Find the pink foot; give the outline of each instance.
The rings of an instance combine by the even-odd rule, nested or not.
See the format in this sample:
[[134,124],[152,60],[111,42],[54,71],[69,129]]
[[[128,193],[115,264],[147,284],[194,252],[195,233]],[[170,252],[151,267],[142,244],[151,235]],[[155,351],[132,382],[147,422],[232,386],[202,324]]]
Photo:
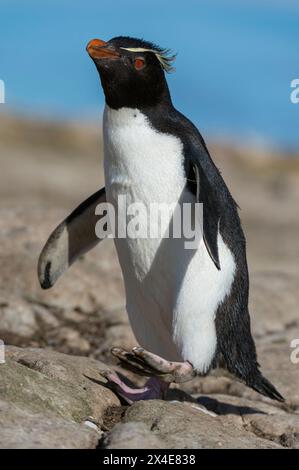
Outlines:
[[140,388],[133,388],[128,386],[121,380],[117,374],[109,371],[101,372],[108,380],[119,396],[123,398],[128,404],[132,404],[133,402],[141,400],[160,399],[164,399],[170,384],[162,380],[157,377],[151,377],[146,383],[144,387]]
[[193,367],[188,361],[182,362],[177,362],[169,361],[155,354],[148,351],[141,347],[134,347],[131,352],[129,352],[121,348],[114,347],[111,351],[113,355],[119,359],[122,366],[140,375],[153,376],[159,377],[161,379],[166,382],[171,382],[182,383],[191,380],[196,374],[196,373]]

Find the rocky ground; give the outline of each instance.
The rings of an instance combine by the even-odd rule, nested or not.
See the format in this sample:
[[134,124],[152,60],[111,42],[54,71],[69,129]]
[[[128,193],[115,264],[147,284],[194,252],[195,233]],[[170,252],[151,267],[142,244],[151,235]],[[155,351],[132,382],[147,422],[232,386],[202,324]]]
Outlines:
[[[37,283],[36,268],[38,255],[50,232],[64,216],[82,200],[101,186],[103,179],[100,154],[101,142],[94,128],[27,122],[0,116],[1,201],[0,206],[1,261],[0,284],[0,337],[6,344],[6,362],[0,365],[0,398],[1,448],[234,448],[299,448],[299,363],[291,362],[291,342],[299,336],[298,294],[299,290],[299,251],[298,232],[299,160],[221,145],[210,145],[218,165],[242,210],[241,215],[248,240],[248,257],[251,279],[250,307],[254,334],[263,371],[286,398],[285,404],[274,403],[240,384],[223,371],[218,370],[206,378],[198,378],[182,386],[172,386],[166,401],[139,402],[130,407],[124,406],[106,384],[101,371],[113,367],[120,371],[109,353],[112,344],[130,348],[136,344],[127,319],[122,279],[112,241],[105,241],[75,264],[50,291],[42,291]],[[140,384],[143,380],[128,373],[129,380]]]

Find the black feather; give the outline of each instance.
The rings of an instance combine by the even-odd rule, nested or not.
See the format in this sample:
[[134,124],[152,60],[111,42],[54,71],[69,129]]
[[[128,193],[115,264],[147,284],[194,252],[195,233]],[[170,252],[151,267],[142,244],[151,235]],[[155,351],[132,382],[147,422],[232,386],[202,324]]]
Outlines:
[[247,383],[247,385],[254,389],[256,391],[274,400],[280,401],[281,402],[285,401],[281,394],[277,391],[275,387],[263,376],[259,370],[258,370],[254,380],[253,383]]
[[165,49],[150,41],[147,41],[143,39],[126,36],[120,36],[112,38],[109,42],[109,43],[117,47],[143,48],[146,49],[153,49],[157,51],[162,53]]

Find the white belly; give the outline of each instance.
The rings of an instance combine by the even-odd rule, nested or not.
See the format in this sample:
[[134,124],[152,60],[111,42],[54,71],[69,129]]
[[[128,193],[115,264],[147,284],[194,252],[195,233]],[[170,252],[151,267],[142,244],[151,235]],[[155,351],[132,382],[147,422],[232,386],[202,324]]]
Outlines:
[[[217,270],[210,258],[202,240],[196,250],[185,249],[185,239],[164,238],[160,236],[156,238],[116,238],[115,242],[123,274],[126,292],[128,313],[133,330],[138,341],[143,347],[170,360],[189,360],[199,372],[205,372],[211,363],[216,348],[215,315],[218,305],[230,290],[234,275],[235,265],[232,255],[219,234],[218,239],[221,271]],[[123,108],[117,111],[113,110],[106,106],[104,114],[104,159],[107,201],[112,203],[117,211],[118,195],[125,195],[127,207],[132,203],[141,202],[149,210],[138,212],[138,220],[142,229],[148,225],[148,215],[151,203],[165,204],[173,204],[173,209],[179,203],[195,201],[194,196],[185,189],[186,181],[183,165],[183,143],[176,137],[159,133],[151,127],[146,117],[136,109]],[[172,211],[162,220],[170,223],[173,215]]]

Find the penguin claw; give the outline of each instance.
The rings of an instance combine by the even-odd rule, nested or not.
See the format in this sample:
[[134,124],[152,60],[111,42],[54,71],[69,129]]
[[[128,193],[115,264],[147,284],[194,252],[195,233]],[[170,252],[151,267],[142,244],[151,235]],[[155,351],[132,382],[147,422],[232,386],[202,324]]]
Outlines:
[[112,348],[111,353],[120,361],[120,365],[125,368],[139,375],[151,376],[156,375],[156,371],[150,367],[146,365],[144,361],[141,360],[132,353],[125,350],[121,348]]
[[146,350],[140,347],[135,347],[132,351],[137,357],[142,358],[144,362],[156,371],[156,375],[166,381],[179,383],[188,381],[192,379],[195,375],[195,371],[192,366],[189,362],[175,362],[166,360],[157,355]]
[[143,348],[138,346],[133,348],[131,353],[121,348],[112,348],[111,353],[120,360],[122,366],[140,375],[153,376],[158,377],[164,381],[169,383],[171,382],[182,383],[191,380],[196,374],[192,365],[188,362],[174,362],[166,360],[155,354],[148,351]]
[[156,371],[156,372],[164,374],[173,373],[174,363],[166,360],[148,351],[141,347],[134,347],[132,351],[135,355],[136,356],[141,359],[148,365]]

